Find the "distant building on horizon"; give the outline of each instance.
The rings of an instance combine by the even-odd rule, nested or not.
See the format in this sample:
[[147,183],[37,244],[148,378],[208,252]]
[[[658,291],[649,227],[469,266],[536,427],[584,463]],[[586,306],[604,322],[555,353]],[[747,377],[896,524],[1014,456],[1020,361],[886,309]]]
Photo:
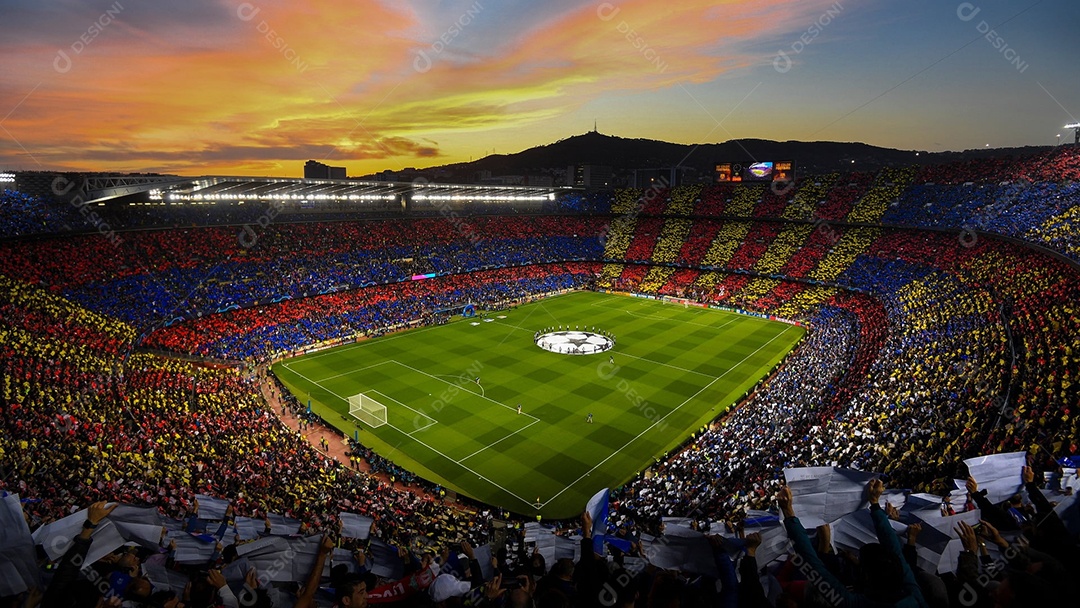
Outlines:
[[568,165],[566,175],[567,185],[575,187],[580,187],[588,189],[604,189],[612,187],[613,183],[613,171],[611,166],[587,164]]
[[672,188],[693,183],[697,180],[697,171],[690,167],[679,166],[673,167],[638,169],[634,170],[633,177],[634,188],[641,189],[656,187]]
[[524,185],[534,187],[554,187],[554,178],[550,175],[541,175],[531,174],[525,176]]
[[346,168],[342,167],[329,166],[323,163],[313,160],[309,160],[305,163],[304,170],[304,179],[347,179]]

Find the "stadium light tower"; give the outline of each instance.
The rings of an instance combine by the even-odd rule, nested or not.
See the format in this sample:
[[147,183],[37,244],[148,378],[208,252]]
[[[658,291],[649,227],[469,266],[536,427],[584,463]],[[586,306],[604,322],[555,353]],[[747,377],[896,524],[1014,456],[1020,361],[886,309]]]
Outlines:
[[1074,129],[1074,145],[1080,145],[1080,122],[1074,122],[1064,126],[1065,129]]

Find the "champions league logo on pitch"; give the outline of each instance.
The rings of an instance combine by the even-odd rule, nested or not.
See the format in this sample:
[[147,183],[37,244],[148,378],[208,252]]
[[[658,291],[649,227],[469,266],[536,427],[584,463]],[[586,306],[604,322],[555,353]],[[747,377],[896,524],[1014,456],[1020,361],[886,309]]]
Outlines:
[[559,354],[578,355],[596,354],[610,350],[615,344],[614,338],[592,331],[568,330],[560,330],[537,334],[534,339],[536,345],[545,350]]

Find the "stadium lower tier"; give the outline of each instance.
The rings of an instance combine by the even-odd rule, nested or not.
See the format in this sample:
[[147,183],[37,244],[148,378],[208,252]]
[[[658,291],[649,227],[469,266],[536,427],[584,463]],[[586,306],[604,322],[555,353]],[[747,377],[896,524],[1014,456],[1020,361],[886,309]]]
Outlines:
[[149,347],[227,359],[265,358],[273,354],[294,351],[306,346],[366,334],[379,333],[389,328],[415,324],[436,323],[469,304],[479,307],[497,308],[542,294],[587,287],[600,266],[593,263],[569,263],[515,267],[376,286],[227,312],[161,329],[151,334],[143,343]]

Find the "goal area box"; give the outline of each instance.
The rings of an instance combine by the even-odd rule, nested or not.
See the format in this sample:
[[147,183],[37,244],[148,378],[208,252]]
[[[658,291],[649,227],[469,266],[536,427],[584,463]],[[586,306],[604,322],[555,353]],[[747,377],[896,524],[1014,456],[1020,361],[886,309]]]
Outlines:
[[349,396],[349,413],[370,428],[377,428],[387,424],[387,407],[361,392],[360,394]]

